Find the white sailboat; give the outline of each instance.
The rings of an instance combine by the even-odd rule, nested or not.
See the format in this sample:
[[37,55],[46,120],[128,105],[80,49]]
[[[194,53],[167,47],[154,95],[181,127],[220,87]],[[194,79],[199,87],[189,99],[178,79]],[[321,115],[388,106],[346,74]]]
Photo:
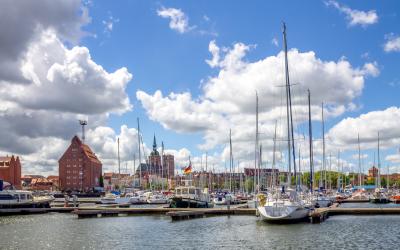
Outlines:
[[309,215],[309,206],[305,201],[301,199],[297,191],[295,190],[286,191],[286,197],[281,194],[277,192],[271,197],[264,202],[262,198],[260,198],[260,204],[263,203],[264,205],[258,207],[258,211],[263,220],[269,222],[293,222],[301,220],[305,218]]
[[[295,180],[295,189],[285,191],[284,187],[281,192],[276,189],[272,191],[274,192],[270,197],[266,197],[263,195],[259,195],[259,202],[258,211],[262,219],[267,222],[273,222],[288,223],[306,219],[309,213],[309,205],[302,198],[299,191],[300,191],[296,168],[295,153],[294,140],[292,114],[291,97],[289,76],[288,67],[286,32],[286,26],[283,22],[283,35],[285,55],[285,65],[286,87],[287,124],[288,134],[288,164],[289,169],[288,173],[288,183],[290,186],[291,178],[291,164],[293,160],[293,167]],[[291,154],[293,154],[293,158],[291,160]]]

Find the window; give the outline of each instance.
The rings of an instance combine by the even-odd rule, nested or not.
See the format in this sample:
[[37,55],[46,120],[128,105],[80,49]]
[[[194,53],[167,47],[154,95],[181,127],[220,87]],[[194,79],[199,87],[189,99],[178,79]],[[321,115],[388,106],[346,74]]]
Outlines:
[[12,200],[13,198],[13,196],[8,194],[0,194],[0,200]]
[[67,164],[67,168],[71,167],[69,166],[71,165]]

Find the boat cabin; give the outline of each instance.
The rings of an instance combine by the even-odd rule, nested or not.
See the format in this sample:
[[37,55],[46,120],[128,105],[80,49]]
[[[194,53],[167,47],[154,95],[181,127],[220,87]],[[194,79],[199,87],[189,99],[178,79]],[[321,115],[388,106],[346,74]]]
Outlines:
[[18,204],[30,202],[33,202],[33,199],[32,192],[28,191],[14,190],[8,190],[6,191],[0,191],[0,204],[8,204],[6,205],[13,204]]

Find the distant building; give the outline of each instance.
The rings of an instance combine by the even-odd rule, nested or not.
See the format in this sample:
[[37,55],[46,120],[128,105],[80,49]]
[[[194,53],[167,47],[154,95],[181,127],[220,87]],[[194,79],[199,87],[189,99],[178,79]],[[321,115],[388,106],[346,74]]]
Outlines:
[[172,179],[173,178],[175,174],[175,170],[174,155],[167,154],[163,156],[163,161],[164,167],[166,171],[166,175],[163,175],[168,177],[168,179]]
[[72,140],[70,145],[63,155],[59,160],[59,181],[60,189],[64,191],[67,190],[71,190],[88,191],[100,186],[99,180],[102,173],[102,164],[95,154],[92,151],[89,146],[85,144],[75,135]]
[[59,188],[59,176],[51,175],[46,178],[53,183],[53,187],[57,189]]
[[33,179],[38,178],[45,178],[44,176],[40,175],[25,175],[21,177],[22,186],[24,187],[28,187],[31,183]]
[[104,173],[103,178],[104,190],[112,190],[116,189],[117,185],[120,189],[123,186],[128,186],[127,179],[129,176],[130,178],[130,174],[121,174],[110,172],[108,173]]
[[368,179],[373,179],[377,177],[378,177],[378,172],[379,172],[377,168],[374,166],[368,170]]
[[271,176],[274,172],[276,176],[277,175],[280,173],[279,169],[263,168],[259,169],[249,168],[244,168],[244,172],[245,176],[253,176],[257,173],[260,173],[260,176]]
[[8,182],[14,186],[19,189],[21,188],[21,164],[18,156],[16,157],[15,158],[13,154],[11,157],[7,156],[3,157],[0,157],[0,178],[4,181]]
[[153,149],[148,158],[148,163],[141,163],[136,171],[137,176],[141,173],[142,178],[148,178],[150,175],[155,176],[162,177],[170,179],[174,177],[175,173],[175,169],[174,156],[169,154],[164,154],[161,162],[161,156],[157,149],[156,137],[154,135],[153,144]]

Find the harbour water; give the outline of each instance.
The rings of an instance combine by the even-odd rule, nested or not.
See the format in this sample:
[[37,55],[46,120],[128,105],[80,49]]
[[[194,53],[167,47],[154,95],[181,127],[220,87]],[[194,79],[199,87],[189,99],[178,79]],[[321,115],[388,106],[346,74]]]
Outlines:
[[222,216],[174,222],[167,216],[134,216],[85,219],[77,219],[75,215],[67,214],[49,213],[51,214],[0,217],[0,229],[1,249],[386,249],[397,249],[400,236],[400,216],[333,216],[321,224],[314,224],[304,223],[288,225],[273,225],[264,223],[254,216]]

